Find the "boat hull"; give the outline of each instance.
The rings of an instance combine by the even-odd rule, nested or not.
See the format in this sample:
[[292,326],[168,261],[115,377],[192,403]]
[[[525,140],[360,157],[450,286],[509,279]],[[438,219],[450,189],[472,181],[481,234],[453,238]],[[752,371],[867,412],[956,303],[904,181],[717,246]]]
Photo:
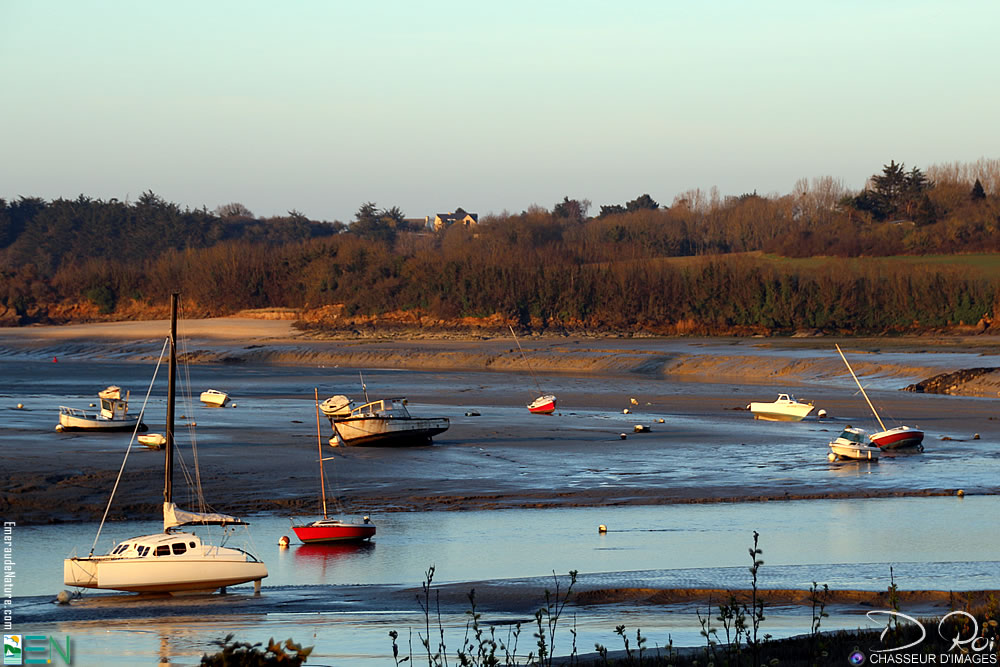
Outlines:
[[846,459],[866,461],[877,461],[879,457],[879,452],[877,448],[870,446],[848,445],[838,445],[831,442],[830,447],[832,455],[837,459]]
[[813,411],[814,407],[811,403],[804,403],[797,400],[790,394],[780,394],[774,402],[752,402],[747,407],[754,415],[755,419],[770,421],[780,421],[791,422],[800,421]]
[[368,540],[376,534],[376,525],[369,523],[356,523],[320,521],[302,525],[293,525],[292,528],[299,540],[307,544],[345,542],[358,542]]
[[554,412],[556,408],[556,397],[551,395],[540,397],[527,406],[530,413],[537,414],[550,414]]
[[333,422],[336,433],[341,443],[350,446],[418,446],[431,444],[433,436],[446,431],[451,424],[448,418],[396,418],[358,417],[338,420]]
[[750,403],[750,410],[754,415],[755,419],[767,421],[797,422],[802,420],[813,410],[813,406],[809,405],[805,405],[800,407],[786,406],[776,406],[770,403]]
[[224,587],[260,580],[267,576],[266,566],[260,562],[242,560],[165,558],[151,562],[149,558],[137,559],[91,558],[68,558],[64,562],[64,584],[69,586],[143,593],[171,593],[178,592],[211,591]]
[[201,393],[200,398],[201,402],[208,406],[217,407],[224,407],[229,400],[228,394],[214,390],[210,390]]
[[922,442],[924,435],[923,431],[905,426],[901,426],[878,433],[871,434],[870,438],[873,443],[882,450],[892,450],[922,447]]
[[105,432],[128,431],[136,429],[137,423],[139,432],[147,430],[146,424],[139,423],[139,415],[127,416],[123,419],[108,420],[95,415],[82,416],[61,412],[59,419],[59,431],[100,431]]

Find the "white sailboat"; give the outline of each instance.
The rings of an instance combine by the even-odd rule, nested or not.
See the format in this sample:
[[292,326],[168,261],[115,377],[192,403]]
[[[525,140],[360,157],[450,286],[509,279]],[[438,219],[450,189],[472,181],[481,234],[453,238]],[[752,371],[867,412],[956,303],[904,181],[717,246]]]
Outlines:
[[154,592],[177,593],[207,592],[252,581],[259,592],[261,579],[268,575],[266,566],[249,553],[238,548],[205,544],[197,534],[177,530],[184,525],[217,525],[225,527],[244,524],[238,518],[222,514],[190,512],[177,508],[172,498],[174,404],[176,361],[177,294],[172,294],[171,299],[170,355],[166,428],[164,501],[163,506],[163,532],[123,540],[110,553],[94,556],[92,547],[89,556],[64,559],[64,583],[70,586],[144,593]]

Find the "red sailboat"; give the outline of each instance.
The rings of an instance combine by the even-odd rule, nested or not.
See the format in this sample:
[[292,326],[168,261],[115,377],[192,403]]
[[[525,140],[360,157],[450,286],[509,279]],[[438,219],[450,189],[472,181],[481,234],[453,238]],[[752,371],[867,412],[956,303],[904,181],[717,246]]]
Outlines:
[[868,405],[883,431],[868,435],[869,439],[878,447],[883,450],[889,450],[913,448],[923,451],[922,441],[925,433],[921,430],[913,427],[901,425],[891,429],[887,429],[867,395],[864,389],[840,348],[835,344],[837,350],[858,386]]
[[321,485],[321,497],[323,512],[323,519],[304,524],[297,525],[293,523],[292,528],[298,538],[304,543],[309,544],[339,542],[358,542],[368,540],[375,535],[376,527],[366,515],[360,522],[335,519],[328,518],[325,491],[325,480],[323,462],[319,412],[318,389],[315,397],[316,405],[317,427],[317,436]]
[[526,364],[540,394],[536,399],[526,406],[532,414],[550,414],[555,411],[557,399],[555,395],[549,394],[542,395],[542,391],[538,382],[518,340],[512,326],[508,325],[518,347],[522,357]]

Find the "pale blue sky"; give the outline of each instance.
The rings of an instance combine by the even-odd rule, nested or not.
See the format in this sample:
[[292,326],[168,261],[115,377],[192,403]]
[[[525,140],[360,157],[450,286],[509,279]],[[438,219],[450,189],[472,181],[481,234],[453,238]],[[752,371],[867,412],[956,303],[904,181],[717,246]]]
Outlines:
[[362,202],[401,207],[411,218],[462,208],[479,213],[518,212],[534,204],[550,208],[565,196],[593,201],[593,210],[647,193],[664,205],[689,189],[718,187],[722,195],[790,193],[797,179],[831,176],[854,190],[892,159],[911,167],[1000,157],[1000,88],[998,84],[1000,3],[993,0],[916,1],[614,2],[463,1],[343,2],[0,0],[0,196],[132,198],[148,190],[188,208],[241,202],[259,216],[282,215],[294,208],[314,219],[349,221]]

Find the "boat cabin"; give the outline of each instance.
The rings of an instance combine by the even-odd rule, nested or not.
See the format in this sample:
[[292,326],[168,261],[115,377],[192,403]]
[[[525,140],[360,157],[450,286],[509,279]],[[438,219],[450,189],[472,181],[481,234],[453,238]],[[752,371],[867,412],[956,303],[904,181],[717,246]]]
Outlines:
[[405,398],[392,398],[373,401],[352,410],[350,414],[350,418],[367,417],[392,418],[404,418],[409,419],[410,415],[406,407],[407,401]]
[[128,411],[128,404],[126,400],[122,399],[115,399],[101,398],[100,418],[108,420],[124,420]]
[[862,430],[848,426],[840,433],[837,439],[861,445],[869,445],[868,440],[867,433]]
[[135,538],[118,544],[107,557],[112,558],[152,558],[170,556],[180,556],[190,553],[196,553],[200,554],[202,550],[200,540],[197,536],[188,533],[176,534],[165,533]]

